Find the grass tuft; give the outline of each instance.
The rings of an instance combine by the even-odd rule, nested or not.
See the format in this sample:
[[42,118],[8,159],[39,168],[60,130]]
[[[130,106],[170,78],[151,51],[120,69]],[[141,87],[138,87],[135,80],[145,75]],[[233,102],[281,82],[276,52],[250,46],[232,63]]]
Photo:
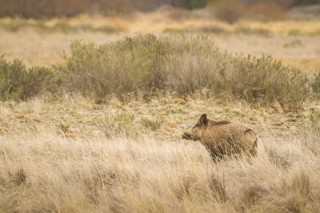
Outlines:
[[142,118],[141,120],[141,124],[145,127],[152,130],[152,131],[156,131],[160,129],[163,122],[161,119],[157,118]]

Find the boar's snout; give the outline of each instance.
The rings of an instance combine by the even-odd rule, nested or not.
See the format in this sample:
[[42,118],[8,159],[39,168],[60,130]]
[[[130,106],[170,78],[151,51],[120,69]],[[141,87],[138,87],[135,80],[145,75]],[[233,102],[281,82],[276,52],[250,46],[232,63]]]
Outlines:
[[186,134],[185,132],[182,136],[182,138],[188,140],[192,140],[192,135],[191,134],[186,132]]

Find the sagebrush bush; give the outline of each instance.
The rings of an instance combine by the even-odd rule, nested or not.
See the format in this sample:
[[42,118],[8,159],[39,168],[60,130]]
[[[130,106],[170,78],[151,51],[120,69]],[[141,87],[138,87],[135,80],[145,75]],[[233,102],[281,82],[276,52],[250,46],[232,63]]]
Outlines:
[[92,43],[74,42],[71,48],[71,54],[65,65],[61,67],[67,90],[80,93],[87,96],[104,97],[114,94],[119,96],[124,94],[140,92],[148,94],[158,91],[168,91],[184,96],[193,94],[203,89],[209,90],[211,94],[216,95],[226,94],[230,97],[239,98],[254,103],[271,104],[278,101],[282,107],[289,110],[297,110],[309,95],[309,83],[307,77],[300,70],[284,66],[279,62],[274,60],[269,56],[256,57],[240,55],[232,55],[219,49],[211,37],[203,35],[190,36],[190,35],[169,34],[164,36],[157,37],[153,35],[149,35],[126,38],[117,42],[99,45]]
[[[3,100],[13,99],[22,100],[47,92],[56,93],[62,90],[73,93],[79,93],[86,96],[102,99],[114,95],[121,98],[129,94],[153,95],[160,91],[173,92],[180,96],[186,96],[194,94],[205,89],[212,95],[223,95],[239,99],[243,99],[251,103],[261,103],[266,105],[278,102],[285,110],[296,110],[300,108],[303,102],[309,96],[309,80],[300,70],[284,66],[269,56],[256,57],[239,54],[233,55],[219,50],[211,37],[204,35],[197,35],[193,36],[187,35],[172,34],[159,37],[152,35],[129,37],[119,41],[102,45],[97,45],[93,43],[76,42],[71,45],[71,56],[67,58],[66,64],[55,69],[43,67],[37,67],[27,68],[21,60],[8,61],[1,55],[0,60],[0,95]],[[318,77],[312,83],[313,91],[318,92]]]
[[278,101],[283,108],[287,110],[297,110],[309,94],[308,79],[304,73],[297,69],[283,66],[280,62],[273,60],[270,56],[254,57],[249,55],[249,56],[238,55],[231,59],[230,63],[224,63],[220,72],[223,77],[218,79],[218,89],[221,89],[236,97],[242,98],[250,102],[271,103]]
[[173,0],[171,1],[173,6],[186,8],[189,9],[195,9],[205,7],[207,3],[207,0]]
[[46,92],[50,92],[54,93],[58,91],[58,87],[61,83],[61,80],[55,71],[49,68],[41,67],[37,67],[27,68],[21,60],[16,59],[11,62],[6,60],[4,56],[0,56],[0,99],[5,100],[11,99],[18,100],[25,100],[29,98],[40,94]]
[[145,91],[151,91],[155,89],[164,89],[167,75],[164,68],[167,64],[165,61],[168,54],[169,43],[164,42],[151,35],[128,38],[118,42],[98,46],[92,43],[88,43],[76,42],[71,45],[71,56],[68,60],[66,65],[61,69],[64,69],[64,77],[68,79],[66,85],[71,91],[78,92],[85,95],[94,95],[100,97],[104,97],[109,94],[121,94],[140,90]]

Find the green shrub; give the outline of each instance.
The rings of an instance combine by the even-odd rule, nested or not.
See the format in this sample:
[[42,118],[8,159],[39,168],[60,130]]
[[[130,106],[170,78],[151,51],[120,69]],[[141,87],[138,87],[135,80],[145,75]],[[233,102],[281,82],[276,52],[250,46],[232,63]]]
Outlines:
[[119,42],[98,46],[92,43],[88,43],[76,42],[71,45],[71,56],[68,60],[66,66],[62,68],[64,71],[64,77],[68,79],[66,86],[71,91],[79,92],[84,95],[93,95],[99,97],[104,97],[110,94],[120,94],[132,92],[140,90],[145,91],[151,91],[155,89],[164,89],[167,74],[164,71],[165,61],[168,45],[159,40],[154,35],[147,35],[134,38],[127,38]]
[[11,62],[7,61],[4,56],[0,56],[0,98],[3,100],[13,99],[18,100],[24,100],[31,97],[38,95],[44,92],[56,92],[61,81],[61,80],[53,70],[48,68],[42,67],[35,67],[27,69],[21,60],[16,59]]
[[309,94],[308,81],[307,77],[300,70],[283,66],[281,63],[274,60],[269,56],[258,57],[239,55],[231,55],[218,49],[208,37],[198,37],[196,38],[183,38],[183,42],[179,44],[179,39],[175,38],[175,44],[185,48],[182,50],[171,50],[171,52],[176,52],[175,57],[169,57],[168,61],[170,68],[168,81],[168,85],[177,93],[183,95],[191,94],[204,88],[210,90],[214,95],[225,94],[229,96],[242,99],[252,103],[257,103],[270,104],[278,101],[282,107],[287,110],[297,110],[302,104]]
[[166,91],[173,92],[181,96],[191,95],[203,89],[207,90],[214,95],[225,95],[255,103],[271,104],[278,101],[284,109],[293,110],[300,108],[304,100],[309,96],[309,83],[307,77],[300,70],[283,66],[280,62],[275,61],[269,56],[256,57],[240,55],[232,55],[222,51],[217,48],[212,37],[201,35],[192,36],[188,35],[171,34],[159,37],[152,35],[140,36],[126,39],[116,42],[98,46],[92,43],[75,42],[72,46],[71,56],[67,60],[66,65],[61,68],[66,83],[65,87],[72,92],[77,92],[86,96],[105,97],[109,95],[116,95],[120,97],[124,94],[137,92],[147,94],[151,94],[157,91]]
[[172,0],[172,5],[177,7],[181,7],[189,9],[195,9],[205,7],[207,3],[207,0]]
[[229,63],[224,63],[220,71],[222,78],[217,78],[216,83],[217,89],[225,91],[235,97],[238,97],[246,100],[250,102],[259,102],[264,104],[273,103],[278,101],[283,108],[287,110],[296,110],[300,108],[303,102],[307,97],[309,93],[308,80],[306,75],[297,69],[286,67],[279,62],[274,60],[269,56],[256,57],[239,55],[231,59]]
[[302,5],[315,4],[319,4],[320,2],[320,0],[293,0],[294,5]]

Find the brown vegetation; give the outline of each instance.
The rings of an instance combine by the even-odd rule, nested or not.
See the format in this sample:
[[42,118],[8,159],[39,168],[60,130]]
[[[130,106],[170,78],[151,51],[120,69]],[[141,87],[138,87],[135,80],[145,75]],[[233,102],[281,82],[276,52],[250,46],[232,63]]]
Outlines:
[[118,1],[102,0],[97,1],[95,0],[54,0],[56,1],[48,0],[43,0],[39,1],[35,0],[14,0],[10,1],[4,0],[0,0],[0,17],[9,16],[13,17],[18,16],[22,16],[28,18],[60,17],[71,16],[78,15],[84,13],[100,13],[108,15],[115,14],[128,14],[137,9],[144,11],[153,10],[160,6],[164,4],[169,4],[169,0],[137,0],[133,1],[127,0],[116,0]]
[[[286,116],[273,112],[267,113],[260,109],[253,109],[249,106],[234,102],[227,105],[219,103],[218,100],[190,100],[184,104],[178,99],[167,97],[154,99],[147,103],[137,100],[125,105],[112,100],[106,104],[96,104],[89,100],[78,97],[66,97],[56,100],[36,99],[21,103],[9,102],[0,102],[1,119],[0,124],[1,133],[0,142],[0,212],[40,212],[47,211],[70,212],[120,211],[125,212],[155,212],[161,210],[168,212],[174,211],[217,212],[237,212],[241,211],[258,212],[292,211],[297,212],[316,212],[319,208],[320,191],[318,169],[319,171],[319,125],[316,120],[311,123],[309,119],[299,121],[306,126],[297,130],[285,128],[277,129],[267,124],[269,119],[280,119],[276,116]],[[207,151],[199,143],[185,142],[179,139],[178,134],[182,129],[181,124],[191,121],[195,112],[199,112],[207,108],[218,116],[231,117],[245,121],[251,116],[256,117],[263,113],[267,122],[256,125],[261,136],[258,156],[249,162],[241,159],[228,159],[214,164]],[[159,130],[148,129],[140,119],[147,116],[150,122],[160,116],[164,123]],[[237,110],[240,105],[246,116],[241,116]],[[299,125],[295,123],[287,125]]]
[[38,18],[42,17],[63,16],[69,16],[78,14],[86,11],[88,7],[90,7],[92,0],[57,0],[53,1],[49,0],[43,0],[39,1],[35,0],[14,0],[10,1],[4,0],[0,0],[0,16],[16,16],[31,17]]

